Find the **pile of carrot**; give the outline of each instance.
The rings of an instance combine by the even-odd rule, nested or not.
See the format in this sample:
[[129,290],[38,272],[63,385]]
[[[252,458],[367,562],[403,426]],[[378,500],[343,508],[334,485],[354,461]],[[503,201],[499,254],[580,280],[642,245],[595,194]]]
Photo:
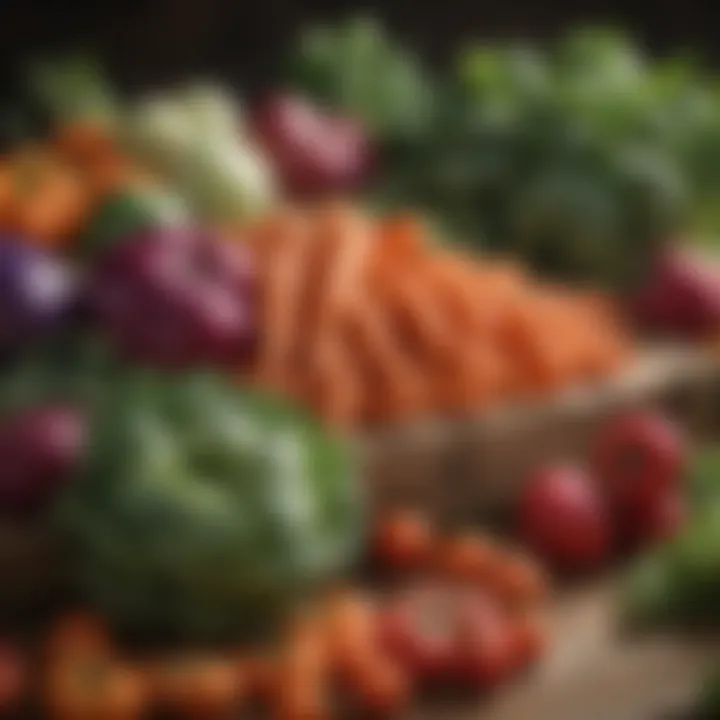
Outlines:
[[[235,717],[250,709],[277,720],[328,720],[345,716],[397,718],[440,679],[451,682],[452,687],[483,694],[507,685],[542,659],[550,647],[544,609],[549,590],[542,570],[529,558],[489,536],[470,531],[446,537],[424,515],[405,510],[378,519],[369,549],[375,567],[401,583],[375,594],[353,585],[332,589],[289,616],[275,638],[267,644],[216,648],[130,649],[119,643],[101,617],[84,611],[65,614],[55,620],[32,648],[17,641],[0,639],[0,717],[22,717],[30,705],[40,716],[60,720],[138,720],[154,716],[192,720]],[[479,634],[471,638],[457,633],[468,611],[487,622],[472,621],[468,628]],[[446,645],[448,663],[431,669],[427,664]],[[422,597],[446,598],[448,604],[425,603]]]
[[244,230],[258,258],[263,313],[259,351],[253,373],[257,383],[288,394],[306,403],[330,423],[349,428],[416,417],[478,410],[499,402],[551,392],[569,385],[611,375],[629,359],[632,345],[610,303],[599,295],[538,283],[514,263],[485,260],[434,244],[422,222],[412,216],[372,218],[348,204],[334,203],[310,209],[285,208]]
[[7,156],[0,159],[0,232],[20,236],[27,242],[44,248],[61,250],[69,246],[82,230],[91,214],[108,194],[134,179],[145,176],[142,172],[117,146],[112,137],[101,128],[90,124],[77,124],[63,127],[52,137],[45,141],[19,146]]

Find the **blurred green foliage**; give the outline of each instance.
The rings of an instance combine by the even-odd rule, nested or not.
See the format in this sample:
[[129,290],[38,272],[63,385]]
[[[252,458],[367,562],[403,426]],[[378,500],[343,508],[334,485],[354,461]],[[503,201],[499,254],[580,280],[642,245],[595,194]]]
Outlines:
[[653,61],[624,33],[608,28],[581,29],[542,50],[525,45],[477,43],[461,49],[452,68],[441,77],[432,77],[415,55],[389,37],[378,23],[365,19],[307,31],[291,56],[291,77],[296,86],[329,105],[362,118],[375,133],[382,150],[382,170],[371,201],[385,207],[405,205],[427,208],[455,237],[494,251],[518,253],[549,274],[614,283],[632,279],[656,244],[677,233],[712,235],[720,226],[715,200],[720,190],[720,85],[687,56]]

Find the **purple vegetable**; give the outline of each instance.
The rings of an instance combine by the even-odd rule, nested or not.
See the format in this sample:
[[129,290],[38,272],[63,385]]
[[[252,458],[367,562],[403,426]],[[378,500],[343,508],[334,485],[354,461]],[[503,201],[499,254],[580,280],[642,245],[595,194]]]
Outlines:
[[7,418],[0,426],[0,510],[3,515],[14,515],[40,511],[49,506],[63,486],[71,480],[81,461],[86,439],[86,425],[84,416],[72,407],[47,405],[30,409]]
[[633,309],[635,316],[644,328],[657,332],[692,338],[700,338],[720,332],[720,271],[707,263],[702,263],[682,248],[668,247],[657,256],[644,283],[639,287],[633,299]]
[[241,366],[249,359],[254,348],[256,327],[254,295],[254,274],[250,254],[245,246],[223,240],[201,230],[166,228],[143,233],[113,248],[98,264],[89,285],[88,306],[96,322],[122,353],[131,360],[167,368],[179,368],[198,365],[220,365]]
[[76,295],[76,283],[67,265],[60,259],[15,240],[0,238],[0,352],[12,352],[22,348],[30,342],[51,332],[59,327],[72,309]]

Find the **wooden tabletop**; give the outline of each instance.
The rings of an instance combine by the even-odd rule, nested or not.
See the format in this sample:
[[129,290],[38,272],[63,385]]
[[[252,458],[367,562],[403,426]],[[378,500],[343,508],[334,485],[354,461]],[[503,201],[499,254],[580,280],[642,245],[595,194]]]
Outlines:
[[617,583],[607,582],[571,593],[561,599],[553,606],[554,644],[550,656],[531,676],[504,691],[493,702],[451,708],[441,705],[420,709],[412,715],[412,720],[568,720],[668,720],[691,707],[712,662],[720,659],[720,637],[693,638],[656,635],[632,639],[623,636],[617,626]]

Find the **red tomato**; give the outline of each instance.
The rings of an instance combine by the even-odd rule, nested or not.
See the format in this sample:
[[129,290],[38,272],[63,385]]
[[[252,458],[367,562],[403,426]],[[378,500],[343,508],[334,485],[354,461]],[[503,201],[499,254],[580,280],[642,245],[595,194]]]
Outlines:
[[474,598],[467,597],[461,607],[458,629],[458,676],[460,680],[486,691],[493,690],[508,680],[521,667],[519,649],[509,616],[497,605],[481,594],[477,594]]
[[525,613],[514,620],[513,632],[517,651],[518,667],[523,668],[539,660],[546,651],[548,643],[548,637],[546,625],[542,617],[536,613]]
[[396,513],[381,519],[377,525],[372,542],[373,555],[379,562],[388,567],[397,570],[410,570],[417,569],[428,562],[432,553],[435,541],[433,529],[427,518],[420,514],[409,511]]
[[593,454],[594,471],[601,482],[612,507],[622,513],[639,513],[659,495],[679,484],[685,457],[684,441],[678,427],[661,415],[646,412],[625,415],[609,422],[598,435]]
[[635,547],[651,545],[670,539],[682,528],[686,515],[685,500],[680,492],[673,490],[664,492],[653,499],[628,518],[626,532],[631,538]]
[[427,586],[407,592],[391,604],[380,617],[380,641],[383,649],[416,679],[434,681],[445,679],[453,670],[456,663],[457,637],[457,617],[458,593],[453,589],[442,586]]
[[518,512],[519,533],[525,541],[540,557],[560,569],[575,572],[595,569],[609,558],[613,545],[613,527],[602,497],[590,478],[581,470],[567,466],[556,466],[542,469],[529,478],[521,496]]
[[477,583],[492,580],[496,572],[499,550],[492,541],[480,535],[466,534],[444,542],[436,554],[436,564],[440,572],[449,579]]

